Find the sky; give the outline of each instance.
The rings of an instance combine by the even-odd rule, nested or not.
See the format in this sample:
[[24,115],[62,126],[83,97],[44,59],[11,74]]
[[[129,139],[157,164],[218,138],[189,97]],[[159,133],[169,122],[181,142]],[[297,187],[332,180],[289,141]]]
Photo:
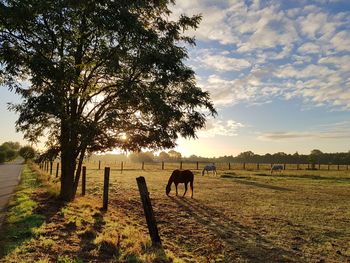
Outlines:
[[[184,156],[196,155],[210,157],[228,155],[236,155],[245,150],[260,154],[280,152],[291,153],[299,152],[307,154],[315,148],[325,152],[348,152],[350,148],[350,0],[344,0],[221,0],[177,0],[176,5],[171,7],[173,12],[172,16],[202,14],[202,21],[198,29],[186,33],[196,37],[197,46],[189,48],[189,59],[185,62],[195,70],[198,86],[209,92],[219,115],[214,119],[209,117],[205,128],[197,133],[198,138],[194,140],[179,139],[176,149]],[[19,101],[19,98],[4,88],[0,88],[0,142],[10,140],[23,142],[21,134],[15,133],[14,121],[18,118],[15,114],[7,111],[6,103]]]
[[178,0],[173,9],[174,17],[182,13],[189,15],[202,13],[203,19],[199,29],[188,34],[196,36],[198,46],[190,49],[188,62],[196,72],[198,83],[203,89],[209,91],[218,112],[217,118],[208,120],[206,129],[198,133],[198,140],[179,140],[178,149],[186,155],[194,154],[203,156],[236,155],[241,152],[250,150],[259,154],[280,152],[293,153],[297,152],[309,154],[312,149],[319,149],[324,152],[350,151],[350,0],[270,0],[266,1],[222,0],[217,1],[203,0]]

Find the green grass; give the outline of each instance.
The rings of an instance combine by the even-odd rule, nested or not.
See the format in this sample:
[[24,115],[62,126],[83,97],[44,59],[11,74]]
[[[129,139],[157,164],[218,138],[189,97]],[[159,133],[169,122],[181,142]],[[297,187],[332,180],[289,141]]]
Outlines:
[[[183,192],[183,185],[179,185],[179,197],[174,196],[174,185],[169,198],[165,194],[165,186],[170,175],[170,170],[153,169],[142,171],[124,171],[121,175],[120,171],[112,170],[110,178],[110,202],[112,207],[125,213],[135,222],[145,226],[145,221],[135,178],[143,175],[146,179],[164,248],[185,261],[208,262],[214,261],[229,262],[281,262],[314,262],[318,261],[335,262],[345,262],[350,256],[350,171],[333,171],[291,170],[272,175],[267,171],[220,170],[216,177],[212,175],[201,176],[200,171],[195,171],[194,199],[189,198],[190,193],[184,198],[180,197]],[[87,192],[98,200],[102,197],[103,174],[102,170],[87,170]]]
[[[38,206],[44,212],[51,209],[45,223],[31,231],[32,237],[21,245],[8,256],[9,262],[33,261],[44,262],[208,262],[347,262],[350,257],[350,171],[332,171],[288,170],[281,173],[272,175],[267,171],[219,170],[217,176],[210,175],[201,176],[201,171],[195,171],[194,198],[190,198],[190,190],[186,197],[175,197],[173,185],[169,198],[165,194],[165,187],[172,170],[163,170],[155,169],[123,171],[112,170],[110,175],[109,210],[105,213],[100,210],[102,204],[103,170],[87,169],[87,197],[78,197],[74,202],[61,206],[49,202],[45,199],[41,204],[37,198],[24,207],[31,207],[31,211],[36,211]],[[163,248],[152,248],[149,237],[136,181],[137,176],[145,176],[162,242]],[[179,184],[179,195],[183,194],[184,186]],[[37,184],[36,179],[30,183]]]
[[100,203],[98,199],[78,197],[72,202],[65,204],[56,199],[56,185],[48,184],[47,180],[40,181],[43,177],[40,171],[32,172],[26,167],[23,172],[21,184],[9,207],[6,223],[1,234],[1,245],[3,249],[0,262],[57,262],[64,263],[97,262],[182,262],[169,251],[165,251],[161,248],[152,248],[150,239],[144,229],[131,220],[123,213],[116,211],[111,207],[107,213],[100,210]]
[[37,207],[37,202],[32,199],[32,193],[41,186],[41,182],[33,172],[25,165],[21,178],[21,181],[14,196],[9,203],[8,210],[1,234],[2,237],[0,255],[4,256],[10,253],[19,246],[32,238],[36,236],[36,230],[43,224],[44,220],[43,216],[34,212]]

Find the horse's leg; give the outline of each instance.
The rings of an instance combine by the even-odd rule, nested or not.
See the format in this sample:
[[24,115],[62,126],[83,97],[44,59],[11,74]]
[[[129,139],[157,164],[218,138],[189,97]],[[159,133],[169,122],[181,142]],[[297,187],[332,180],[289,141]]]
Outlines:
[[191,181],[190,182],[191,194],[191,198],[193,198],[193,180]]
[[175,183],[176,193],[176,197],[178,194],[178,183]]
[[185,195],[187,191],[187,184],[189,183],[185,183],[185,191],[183,196],[185,196]]

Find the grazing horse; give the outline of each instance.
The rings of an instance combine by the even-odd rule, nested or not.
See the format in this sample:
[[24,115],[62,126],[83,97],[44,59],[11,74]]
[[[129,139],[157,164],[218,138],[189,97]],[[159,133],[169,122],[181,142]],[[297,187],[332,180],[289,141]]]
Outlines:
[[191,198],[193,198],[193,185],[194,177],[193,173],[189,170],[179,170],[177,169],[173,171],[169,179],[168,183],[166,187],[166,195],[170,195],[169,194],[171,190],[171,184],[174,183],[176,188],[176,197],[178,194],[178,189],[177,187],[179,183],[184,183],[185,187],[185,191],[183,195],[184,196],[186,195],[188,182],[190,182],[191,194]]
[[207,175],[208,173],[208,171],[213,171],[213,175],[216,175],[217,174],[216,170],[216,166],[213,164],[209,164],[205,166],[202,172],[202,176],[203,176],[205,171],[207,171]]
[[271,168],[271,173],[272,175],[273,171],[277,171],[282,172],[283,168],[284,169],[283,165],[279,164],[274,164]]

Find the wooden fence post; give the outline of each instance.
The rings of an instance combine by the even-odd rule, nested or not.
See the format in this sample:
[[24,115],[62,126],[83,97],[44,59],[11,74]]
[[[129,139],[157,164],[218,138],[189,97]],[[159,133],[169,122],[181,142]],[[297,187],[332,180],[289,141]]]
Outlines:
[[260,164],[258,162],[257,164],[257,170],[261,169],[260,168]]
[[85,196],[86,188],[86,166],[83,166],[82,169],[82,196]]
[[199,162],[197,160],[196,165],[196,170],[199,170]]
[[140,194],[141,199],[144,210],[145,215],[148,228],[152,243],[153,246],[161,245],[161,242],[155,218],[150,199],[149,194],[146,183],[145,178],[141,176],[141,177],[136,178],[137,183]]
[[162,170],[164,170],[164,161],[162,161]]
[[318,170],[321,170],[321,164],[319,162],[318,166]]
[[56,166],[56,179],[58,177],[59,169],[59,161]]
[[283,165],[283,170],[286,170],[286,164]]
[[180,161],[180,170],[182,170],[182,165],[183,167],[182,162],[182,161]]
[[231,165],[229,161],[228,165],[228,169],[231,170]]
[[243,165],[243,169],[244,171],[246,167],[246,163],[244,161]]
[[121,175],[123,171],[123,161],[121,161]]
[[111,167],[105,167],[104,174],[104,181],[103,198],[103,210],[106,211],[107,211],[108,207],[108,200],[109,184],[110,168]]
[[140,169],[144,170],[144,162],[142,162],[142,168]]
[[52,175],[53,169],[53,161],[50,161],[50,175]]

